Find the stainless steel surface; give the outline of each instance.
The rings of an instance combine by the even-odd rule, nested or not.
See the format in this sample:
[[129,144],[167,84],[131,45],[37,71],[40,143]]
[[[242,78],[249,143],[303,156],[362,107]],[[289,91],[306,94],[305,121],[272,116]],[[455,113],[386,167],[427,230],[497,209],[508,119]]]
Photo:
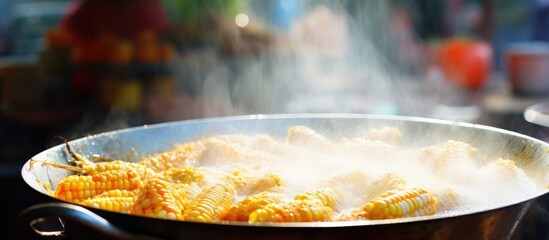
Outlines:
[[[411,117],[364,115],[352,114],[294,114],[292,115],[257,115],[184,121],[132,128],[113,132],[109,132],[75,140],[70,143],[78,152],[88,156],[95,154],[101,154],[113,159],[136,160],[143,156],[170,149],[174,144],[209,135],[225,133],[263,133],[278,136],[284,136],[288,127],[300,124],[309,126],[329,136],[349,136],[361,128],[389,126],[398,127],[403,133],[403,144],[407,146],[422,146],[451,139],[467,142],[479,148],[480,157],[491,156],[513,159],[536,180],[543,183],[549,182],[546,172],[549,167],[549,160],[546,151],[549,147],[547,143],[522,134],[491,127],[466,123]],[[89,208],[115,226],[133,233],[175,239],[180,238],[203,239],[283,239],[352,239],[365,238],[432,239],[510,239],[516,227],[537,198],[548,193],[544,188],[532,196],[524,196],[520,201],[479,211],[459,214],[377,221],[301,223],[270,223],[258,225],[251,225],[244,223],[196,223],[155,219],[116,213]],[[28,161],[23,167],[21,173],[26,183],[34,189],[44,194],[48,194],[42,183],[47,182],[53,186],[72,172],[55,168],[35,166],[31,169]],[[68,158],[63,146],[59,145],[38,154],[33,158],[44,160],[66,163]]]
[[524,113],[524,117],[526,121],[543,126],[548,127],[549,127],[549,102],[541,102],[532,105],[525,109]]

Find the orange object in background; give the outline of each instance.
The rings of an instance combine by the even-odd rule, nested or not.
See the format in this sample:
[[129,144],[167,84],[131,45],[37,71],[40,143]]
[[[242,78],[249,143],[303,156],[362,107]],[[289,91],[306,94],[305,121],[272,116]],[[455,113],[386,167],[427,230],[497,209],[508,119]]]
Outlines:
[[72,45],[72,39],[70,35],[65,29],[59,28],[54,28],[52,29],[51,29],[45,33],[45,43],[47,47],[47,48],[51,49],[70,48]]
[[492,48],[487,42],[479,40],[465,39],[458,39],[456,38],[447,40],[441,43],[438,49],[438,62],[442,71],[449,80],[454,82],[457,85],[472,90],[476,90],[482,88],[487,80],[491,71],[492,61]]

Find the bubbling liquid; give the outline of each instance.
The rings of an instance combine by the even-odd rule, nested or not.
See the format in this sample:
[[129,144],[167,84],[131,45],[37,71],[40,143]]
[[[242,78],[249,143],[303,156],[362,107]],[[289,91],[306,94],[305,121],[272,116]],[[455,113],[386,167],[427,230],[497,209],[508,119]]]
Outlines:
[[[439,201],[438,215],[465,213],[489,209],[518,202],[539,193],[541,188],[514,161],[496,156],[488,161],[477,159],[478,149],[467,143],[449,139],[445,142],[435,143],[417,148],[409,148],[400,144],[401,132],[395,128],[370,129],[360,137],[331,140],[304,126],[293,126],[285,137],[279,138],[267,135],[221,135],[202,139],[203,148],[196,158],[188,161],[190,165],[207,170],[207,181],[213,183],[220,180],[228,173],[235,172],[259,178],[268,174],[274,174],[280,178],[284,184],[280,190],[288,201],[296,195],[308,191],[330,187],[338,189],[344,195],[336,201],[334,209],[337,217],[358,208],[380,194],[382,190],[388,188],[376,186],[385,179],[402,179],[407,187],[418,187],[433,193]],[[246,194],[241,194],[235,199],[235,203],[243,199]]]

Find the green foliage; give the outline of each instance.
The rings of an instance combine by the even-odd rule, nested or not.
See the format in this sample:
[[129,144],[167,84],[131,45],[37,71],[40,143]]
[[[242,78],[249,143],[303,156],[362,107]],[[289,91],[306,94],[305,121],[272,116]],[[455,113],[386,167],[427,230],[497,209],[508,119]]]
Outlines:
[[163,0],[164,5],[174,20],[185,21],[191,21],[196,19],[203,15],[214,14],[223,14],[227,16],[231,17],[246,8],[248,4],[248,0]]

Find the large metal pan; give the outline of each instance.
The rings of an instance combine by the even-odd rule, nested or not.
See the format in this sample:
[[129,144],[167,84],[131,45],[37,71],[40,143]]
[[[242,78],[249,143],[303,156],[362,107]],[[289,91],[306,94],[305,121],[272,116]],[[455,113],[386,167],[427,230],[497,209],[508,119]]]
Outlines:
[[[522,218],[536,200],[548,191],[540,190],[535,194],[503,205],[468,213],[449,215],[365,222],[280,223],[276,224],[250,225],[246,223],[199,223],[156,219],[85,208],[53,199],[51,203],[37,205],[24,210],[19,217],[19,225],[24,235],[34,239],[90,238],[145,239],[149,238],[174,239],[447,239],[510,239]],[[264,133],[279,136],[285,135],[288,127],[300,124],[309,126],[328,135],[349,136],[358,130],[371,127],[395,126],[403,131],[403,144],[411,146],[424,146],[430,143],[440,143],[449,139],[464,141],[478,147],[480,155],[513,159],[535,179],[543,183],[549,183],[547,171],[549,163],[547,152],[549,144],[527,136],[496,128],[464,123],[409,117],[342,114],[259,115],[182,121],[127,129],[90,136],[70,142],[74,149],[85,155],[99,154],[112,159],[136,159],[161,151],[169,150],[173,145],[207,135],[225,133]],[[28,162],[22,167],[22,177],[33,190],[48,194],[42,183],[46,182],[53,185],[73,172],[49,167],[35,167],[31,169]],[[62,163],[66,163],[69,158],[64,146],[60,145],[37,154],[34,158]],[[60,232],[37,231],[38,225],[43,219],[61,218],[63,226]]]

